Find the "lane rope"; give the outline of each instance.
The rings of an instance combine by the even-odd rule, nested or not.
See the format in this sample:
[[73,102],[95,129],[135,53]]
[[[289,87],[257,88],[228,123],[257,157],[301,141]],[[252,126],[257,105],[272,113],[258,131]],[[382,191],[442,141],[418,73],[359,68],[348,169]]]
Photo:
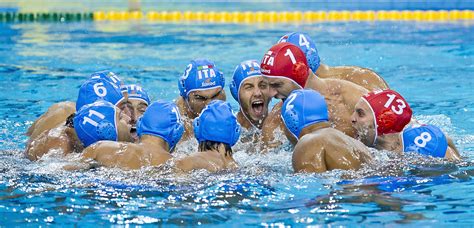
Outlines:
[[142,20],[162,22],[199,22],[222,23],[314,23],[330,21],[449,21],[474,20],[474,10],[428,10],[424,11],[420,10],[386,11],[382,10],[378,11],[369,11],[282,11],[278,12],[274,11],[247,11],[243,12],[237,11],[232,12],[224,11],[212,11],[208,12],[196,11],[150,11],[146,12],[136,11],[98,11],[90,13],[78,13],[68,12],[64,13],[52,12],[39,12],[35,13],[13,12],[0,12],[0,22],[23,22],[46,21],[56,22],[75,21],[119,21]]

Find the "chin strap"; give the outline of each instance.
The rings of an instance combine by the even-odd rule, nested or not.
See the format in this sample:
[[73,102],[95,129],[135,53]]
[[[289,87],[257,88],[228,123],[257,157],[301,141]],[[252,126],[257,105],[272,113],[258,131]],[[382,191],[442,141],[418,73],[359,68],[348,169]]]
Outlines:
[[375,129],[375,133],[373,143],[374,147],[375,146],[377,141],[378,136],[377,129]]
[[194,113],[194,111],[190,106],[187,99],[183,98],[185,101],[185,103],[189,111],[191,111],[194,115],[199,116],[199,114],[196,115],[196,113]]
[[262,130],[260,128],[253,124],[251,120],[250,121],[250,117],[249,119],[248,117],[243,110],[242,107],[240,108],[241,112],[246,120],[254,127],[258,130]]

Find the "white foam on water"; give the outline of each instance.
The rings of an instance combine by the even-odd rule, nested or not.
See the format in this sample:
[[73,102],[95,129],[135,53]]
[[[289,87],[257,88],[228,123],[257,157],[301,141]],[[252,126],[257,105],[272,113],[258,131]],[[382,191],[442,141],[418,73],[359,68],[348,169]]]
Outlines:
[[[73,154],[66,156],[62,156],[62,151],[54,150],[44,156],[37,162],[31,162],[24,158],[23,151],[19,150],[1,151],[0,169],[5,170],[0,176],[0,180],[18,181],[21,175],[41,176],[46,177],[45,183],[21,183],[21,189],[28,191],[37,191],[43,189],[59,188],[67,186],[83,187],[100,184],[118,183],[134,186],[146,186],[166,190],[170,186],[186,186],[191,189],[206,189],[219,183],[225,183],[231,181],[246,181],[256,179],[269,186],[277,187],[280,195],[273,196],[272,200],[282,200],[295,197],[292,192],[298,189],[302,190],[314,188],[323,191],[328,188],[333,188],[337,182],[347,178],[361,178],[369,176],[402,176],[417,166],[437,166],[449,165],[450,163],[441,159],[430,158],[411,153],[400,156],[392,152],[370,149],[373,156],[373,162],[356,171],[335,170],[319,174],[294,174],[291,162],[292,154],[292,146],[280,130],[276,135],[275,140],[282,142],[282,145],[265,153],[260,153],[260,143],[238,143],[233,147],[234,157],[240,168],[234,172],[223,172],[212,174],[204,170],[196,171],[186,175],[176,175],[172,167],[172,163],[161,167],[146,167],[139,170],[127,171],[116,168],[108,168],[100,167],[90,170],[66,171],[62,168],[67,165],[80,165],[80,154]],[[450,119],[443,115],[433,115],[431,116],[416,116],[419,122],[433,124],[441,127],[445,131],[451,134],[459,148],[468,148],[472,151],[474,139],[474,135],[458,135],[459,130],[452,126]],[[178,158],[197,151],[197,141],[192,139],[181,144],[172,155]],[[17,143],[23,140],[16,140],[17,148],[22,147]]]

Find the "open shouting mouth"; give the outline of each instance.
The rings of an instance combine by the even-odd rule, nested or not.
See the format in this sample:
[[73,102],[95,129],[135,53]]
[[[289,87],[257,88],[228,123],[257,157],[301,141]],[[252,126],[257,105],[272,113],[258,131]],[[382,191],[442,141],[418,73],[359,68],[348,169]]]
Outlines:
[[131,127],[130,132],[132,138],[136,143],[138,140],[138,138],[136,126],[132,126],[134,127]]
[[264,101],[262,100],[255,100],[257,101],[253,101],[251,105],[252,110],[255,115],[260,117],[264,115]]

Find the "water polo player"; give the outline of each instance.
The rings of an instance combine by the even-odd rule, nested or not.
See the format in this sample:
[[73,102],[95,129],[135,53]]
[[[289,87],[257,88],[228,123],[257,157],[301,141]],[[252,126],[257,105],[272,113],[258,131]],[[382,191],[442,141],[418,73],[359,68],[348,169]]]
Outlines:
[[388,150],[400,153],[405,152],[417,152],[435,157],[444,157],[455,160],[461,159],[459,154],[453,144],[448,142],[449,141],[445,134],[437,127],[432,125],[414,125],[406,127],[412,120],[412,111],[407,101],[398,93],[392,90],[379,90],[367,94],[362,97],[356,105],[351,118],[354,127],[357,131],[357,138],[366,145],[372,147],[382,150]]
[[292,32],[281,37],[278,42],[289,42],[299,47],[304,52],[311,70],[315,75],[321,78],[329,78],[346,80],[363,87],[370,91],[377,89],[386,89],[390,87],[387,84],[384,79],[374,72],[372,70],[355,66],[343,66],[331,67],[320,62],[320,58],[315,44],[306,33]]
[[126,85],[126,86],[128,94],[128,101],[130,104],[131,113],[131,117],[132,131],[131,131],[133,139],[136,141],[138,140],[138,136],[136,132],[136,124],[138,119],[143,115],[147,108],[150,103],[150,99],[145,89],[138,85],[132,84]]
[[[270,95],[279,99],[286,99],[291,92],[297,89],[311,89],[316,91],[325,97],[328,106],[329,116],[329,121],[333,127],[352,137],[355,137],[355,131],[352,126],[350,117],[356,104],[361,96],[367,93],[367,90],[362,87],[348,81],[337,79],[323,79],[315,76],[308,65],[306,58],[303,52],[299,47],[287,42],[283,42],[275,45],[267,51],[261,62],[261,72],[268,80],[270,87]],[[270,126],[270,131],[276,127]],[[264,133],[266,127],[264,125]]]
[[[75,102],[69,101],[65,101],[54,104],[48,108],[47,112],[46,112],[39,117],[34,122],[28,129],[26,135],[30,137],[30,140],[33,140],[39,135],[43,132],[64,124],[67,118],[76,112],[76,106]],[[90,79],[102,78],[114,84],[118,88],[122,87],[122,82],[118,76],[112,72],[107,70],[105,71],[98,71],[91,74],[89,78]]]
[[328,121],[328,111],[325,98],[315,91],[299,89],[292,92],[283,104],[281,115],[287,129],[291,132],[292,142],[296,141],[292,159],[293,168],[295,172],[315,172],[320,173],[328,170],[339,169],[349,170],[350,169],[359,169],[363,163],[369,162],[371,158],[367,147],[358,141],[331,127]]
[[237,164],[233,158],[232,146],[239,140],[240,132],[240,126],[232,111],[230,104],[227,102],[217,100],[210,103],[193,122],[194,128],[194,134],[199,144],[198,152],[192,154],[186,157],[181,159],[176,162],[176,168],[182,171],[187,172],[195,170],[204,169],[210,172],[217,172],[223,170],[236,168]]
[[232,81],[229,86],[232,96],[240,105],[240,109],[237,115],[237,119],[241,126],[248,130],[254,127],[257,129],[261,129],[265,119],[268,115],[268,105],[271,99],[269,96],[269,89],[267,79],[261,76],[259,63],[254,60],[249,60],[241,63],[236,67],[233,74]]
[[226,95],[224,90],[225,82],[222,72],[218,70],[218,69],[213,62],[205,59],[195,59],[188,64],[183,74],[178,81],[178,85],[180,93],[180,97],[177,99],[176,103],[179,108],[180,112],[183,116],[183,120],[185,124],[185,132],[183,136],[183,140],[191,139],[193,130],[192,125],[192,120],[197,117],[207,104],[214,100],[226,100]]
[[135,143],[128,142],[102,141],[98,142],[92,147],[87,147],[84,151],[82,160],[88,163],[92,160],[102,166],[111,167],[116,167],[124,169],[138,169],[147,166],[158,166],[163,164],[172,158],[171,153],[175,146],[182,136],[184,131],[184,127],[177,107],[174,103],[165,101],[156,101],[151,104],[137,123],[137,130],[139,138],[139,142]]
[[[79,141],[73,124],[74,116],[71,116],[66,123],[67,124],[60,125],[45,131],[27,143],[26,152],[27,157],[31,160],[36,160],[50,151],[58,151],[62,154],[67,154],[73,152],[81,152],[83,148],[83,144]],[[109,102],[116,106],[123,107],[119,109],[121,115],[126,116],[130,119],[130,111],[127,104],[125,104],[127,101],[119,87],[115,86],[107,80],[103,78],[91,78],[83,83],[79,90],[79,94],[76,103],[76,110],[80,110],[81,108],[98,100],[101,100]]]

